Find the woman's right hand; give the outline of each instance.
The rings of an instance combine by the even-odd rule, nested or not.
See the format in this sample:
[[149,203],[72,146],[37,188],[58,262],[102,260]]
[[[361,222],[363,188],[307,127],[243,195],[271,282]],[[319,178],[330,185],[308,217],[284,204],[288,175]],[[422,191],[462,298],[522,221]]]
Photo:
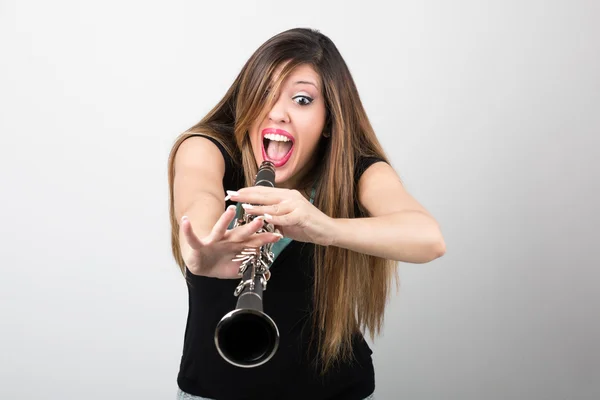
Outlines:
[[189,219],[185,215],[180,222],[182,231],[188,245],[183,247],[182,252],[183,260],[192,274],[225,279],[240,278],[239,273],[240,261],[231,261],[245,248],[257,248],[268,243],[275,243],[283,237],[278,233],[256,233],[263,225],[263,217],[258,217],[248,224],[242,225],[229,230],[228,226],[236,215],[236,206],[229,206],[217,221],[209,235],[203,238],[198,238],[194,232]]

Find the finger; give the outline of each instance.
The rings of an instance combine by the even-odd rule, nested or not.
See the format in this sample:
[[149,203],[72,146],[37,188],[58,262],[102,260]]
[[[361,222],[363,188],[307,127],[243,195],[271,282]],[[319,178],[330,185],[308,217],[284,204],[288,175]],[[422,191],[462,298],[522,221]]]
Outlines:
[[287,214],[293,211],[293,204],[290,202],[283,202],[270,205],[255,205],[244,203],[243,202],[242,206],[247,214],[256,215],[266,215],[264,214],[272,215],[276,215]]
[[253,186],[251,187],[244,188],[236,192],[228,192],[228,194],[233,201],[244,203],[267,205],[278,203],[289,197],[291,191],[287,189],[258,186]]
[[236,242],[240,242],[244,241],[263,227],[264,223],[264,216],[259,216],[249,223],[237,227],[229,231],[226,235],[228,239]]
[[252,236],[250,239],[245,242],[244,247],[252,247],[257,248],[266,244],[271,243],[275,243],[284,237],[280,234],[276,233],[272,233],[266,232],[268,233],[260,233]]
[[293,212],[284,214],[277,215],[265,214],[264,217],[265,221],[275,226],[288,226],[297,224],[296,218]]
[[211,233],[211,240],[218,240],[224,236],[231,222],[236,216],[236,206],[231,204],[220,217],[218,221],[215,224]]
[[185,238],[191,248],[196,249],[194,250],[201,248],[203,245],[199,238],[195,234],[192,227],[191,222],[187,216],[183,216],[180,223],[181,228]]

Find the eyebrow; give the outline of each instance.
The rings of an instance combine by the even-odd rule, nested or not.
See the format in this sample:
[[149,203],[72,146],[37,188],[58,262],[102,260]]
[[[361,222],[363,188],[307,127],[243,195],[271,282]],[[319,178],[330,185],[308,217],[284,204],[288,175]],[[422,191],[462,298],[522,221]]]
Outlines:
[[318,89],[317,85],[314,83],[310,81],[305,81],[299,80],[301,81],[296,81],[295,84],[307,84],[312,85],[316,88]]

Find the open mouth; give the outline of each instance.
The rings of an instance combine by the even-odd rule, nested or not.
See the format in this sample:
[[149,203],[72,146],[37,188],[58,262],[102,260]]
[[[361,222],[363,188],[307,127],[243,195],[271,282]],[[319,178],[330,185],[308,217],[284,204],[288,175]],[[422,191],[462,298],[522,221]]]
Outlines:
[[281,167],[289,160],[293,152],[294,144],[293,137],[285,131],[272,129],[267,129],[263,131],[263,139],[262,144],[263,158],[273,162],[275,167]]

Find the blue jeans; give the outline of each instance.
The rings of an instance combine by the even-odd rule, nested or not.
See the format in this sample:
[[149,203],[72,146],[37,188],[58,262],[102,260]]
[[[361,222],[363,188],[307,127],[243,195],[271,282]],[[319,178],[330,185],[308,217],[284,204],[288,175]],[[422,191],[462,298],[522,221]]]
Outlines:
[[[177,394],[177,400],[213,400],[206,398],[192,395],[185,392],[180,389],[178,389]],[[373,394],[364,399],[365,400],[375,400],[374,394]]]

